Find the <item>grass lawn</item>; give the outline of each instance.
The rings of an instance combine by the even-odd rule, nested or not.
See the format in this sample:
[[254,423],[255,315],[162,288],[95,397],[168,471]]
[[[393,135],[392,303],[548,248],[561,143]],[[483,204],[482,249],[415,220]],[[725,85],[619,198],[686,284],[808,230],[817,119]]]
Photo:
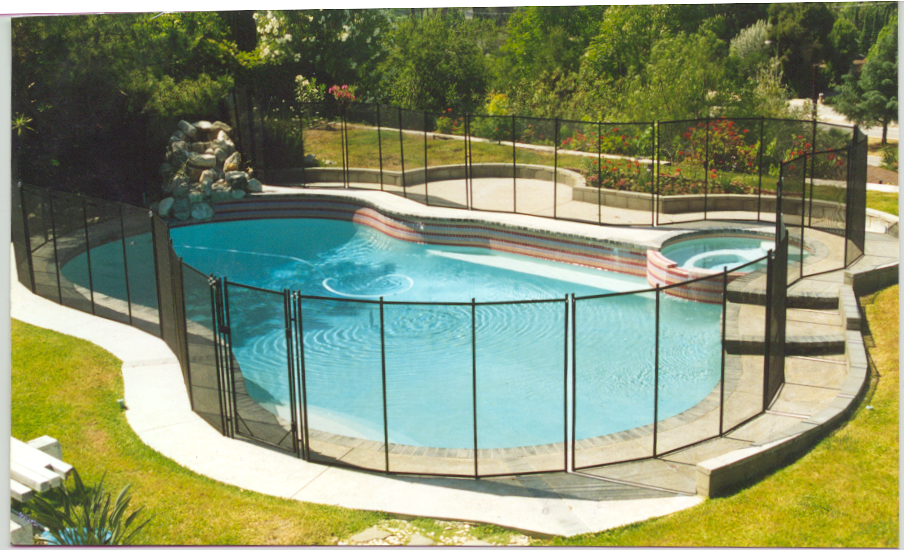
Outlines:
[[[159,545],[330,545],[366,528],[390,520],[389,515],[293,501],[249,492],[196,475],[144,445],[129,427],[115,400],[124,396],[119,360],[90,343],[12,320],[12,435],[24,441],[46,434],[61,440],[65,460],[74,465],[88,482],[95,482],[106,471],[106,484],[111,494],[132,483],[133,506],[145,506],[144,517],[153,519],[133,543]],[[898,286],[862,300],[874,342],[870,349],[875,366],[869,393],[852,418],[805,457],[730,497],[709,500],[694,508],[665,517],[601,533],[533,543],[604,546],[898,546]],[[512,533],[494,526],[481,526],[471,535],[504,542]],[[413,520],[424,532],[440,530],[432,519]]]
[[898,216],[899,206],[899,193],[888,193],[877,191],[867,191],[867,197],[866,206],[870,208]]
[[123,396],[121,362],[104,350],[82,340],[25,324],[14,319],[12,323],[12,436],[25,441],[47,434],[61,441],[64,461],[74,465],[86,482],[94,483],[106,472],[105,486],[114,497],[123,486],[131,484],[132,504],[129,510],[145,507],[140,517],[153,519],[132,543],[140,545],[324,545],[349,536],[389,517],[384,514],[351,510],[338,507],[305,503],[253,493],[197,475],[147,447],[131,429],[117,403]]
[[895,286],[862,299],[873,341],[868,350],[874,363],[868,394],[849,421],[820,443],[807,455],[755,484],[729,497],[708,500],[699,506],[668,516],[592,535],[555,539],[555,544],[605,546],[666,546],[897,547],[899,543],[899,461],[899,372],[898,327],[899,289]]

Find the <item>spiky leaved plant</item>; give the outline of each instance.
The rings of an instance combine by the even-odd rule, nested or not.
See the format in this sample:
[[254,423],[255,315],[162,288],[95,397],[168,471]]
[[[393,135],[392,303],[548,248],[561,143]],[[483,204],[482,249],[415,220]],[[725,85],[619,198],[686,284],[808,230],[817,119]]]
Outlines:
[[85,486],[77,471],[72,470],[72,488],[65,483],[58,489],[45,495],[37,495],[28,504],[31,517],[48,530],[37,537],[51,544],[90,546],[103,545],[127,545],[137,533],[147,524],[149,520],[134,527],[131,532],[127,532],[144,507],[140,508],[126,517],[126,510],[131,499],[127,494],[130,484],[123,488],[111,504],[111,496],[104,490],[103,477],[95,486]]

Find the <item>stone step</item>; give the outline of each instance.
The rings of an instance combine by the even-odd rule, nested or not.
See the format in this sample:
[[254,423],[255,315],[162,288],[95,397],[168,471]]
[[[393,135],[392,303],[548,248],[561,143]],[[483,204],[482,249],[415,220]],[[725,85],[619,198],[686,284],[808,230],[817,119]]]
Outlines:
[[[786,355],[820,356],[825,355],[843,354],[845,350],[847,319],[838,311],[789,308],[786,315],[786,330],[785,351]],[[765,353],[765,306],[745,304],[729,303],[727,307],[726,326],[726,351],[731,354],[744,355],[761,355]]]
[[[787,301],[787,307],[792,308],[822,310],[837,309],[839,304],[838,295],[839,288],[843,285],[843,274],[797,280],[788,290]],[[754,272],[738,279],[729,284],[727,291],[727,300],[733,303],[766,306],[766,275],[762,272]]]

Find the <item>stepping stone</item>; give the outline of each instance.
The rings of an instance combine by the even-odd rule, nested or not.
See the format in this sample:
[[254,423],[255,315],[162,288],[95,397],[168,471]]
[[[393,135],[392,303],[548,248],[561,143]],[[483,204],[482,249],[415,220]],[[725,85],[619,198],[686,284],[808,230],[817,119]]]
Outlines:
[[376,527],[372,527],[352,536],[349,540],[352,542],[363,543],[375,540],[382,540],[390,536],[392,534],[381,530]]
[[412,534],[407,545],[410,546],[430,546],[435,545],[434,540],[427,537],[418,533]]

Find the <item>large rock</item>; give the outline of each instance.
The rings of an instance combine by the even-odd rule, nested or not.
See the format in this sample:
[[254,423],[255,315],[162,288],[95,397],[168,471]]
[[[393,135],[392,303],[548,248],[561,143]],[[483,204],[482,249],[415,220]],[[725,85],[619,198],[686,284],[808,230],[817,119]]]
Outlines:
[[218,172],[214,169],[205,169],[202,173],[199,179],[200,183],[207,185],[211,184],[218,179]]
[[190,150],[190,145],[185,141],[175,141],[170,144],[171,148],[173,152],[185,151]]
[[187,198],[180,198],[174,201],[172,210],[174,217],[180,221],[184,221],[188,219],[191,215],[191,204]]
[[241,157],[240,153],[236,151],[227,158],[224,163],[224,168],[223,168],[225,172],[237,171],[239,169],[241,162]]
[[247,183],[247,173],[240,171],[227,171],[225,174],[225,180],[228,185],[233,189],[240,189],[245,190]]
[[164,186],[164,191],[171,194],[178,188],[184,184],[188,183],[188,179],[185,175],[177,174]]
[[247,181],[246,186],[246,191],[250,193],[258,193],[262,192],[262,184],[258,179],[252,178]]
[[203,154],[197,154],[191,156],[188,160],[188,164],[200,168],[211,168],[215,167],[217,163],[215,155]]
[[169,216],[172,210],[175,199],[172,197],[166,197],[159,202],[158,209],[158,216],[165,218]]
[[212,206],[205,202],[200,202],[192,206],[191,213],[191,217],[196,220],[203,221],[212,218],[214,214],[214,210]]
[[225,132],[227,135],[232,133],[231,127],[224,123],[219,121],[217,121],[211,124],[211,128],[215,130]]
[[181,119],[178,123],[178,129],[182,131],[186,136],[193,139],[197,133],[197,128],[191,124]]
[[211,185],[211,192],[210,197],[213,202],[218,202],[231,199],[232,195],[231,196],[232,188],[224,180],[218,180]]

